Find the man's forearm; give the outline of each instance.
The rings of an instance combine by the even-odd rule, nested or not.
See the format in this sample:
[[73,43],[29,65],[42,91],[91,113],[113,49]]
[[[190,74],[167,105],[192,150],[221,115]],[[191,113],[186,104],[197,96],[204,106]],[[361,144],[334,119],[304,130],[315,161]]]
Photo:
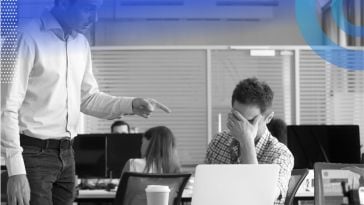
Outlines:
[[113,96],[100,92],[99,92],[90,96],[81,103],[81,111],[85,114],[92,115],[92,116],[104,119],[115,119],[119,118],[124,114],[130,114],[133,112],[132,109],[132,103],[133,97],[117,97]]
[[240,142],[240,150],[241,152],[239,157],[240,161],[240,163],[245,164],[258,164],[258,163],[254,141],[245,140]]
[[13,106],[9,106],[4,108],[1,117],[2,122],[1,127],[1,147],[2,145],[1,154],[5,158],[5,162],[9,176],[15,175],[26,174],[24,163],[22,155],[22,148],[20,144],[18,113],[9,108]]

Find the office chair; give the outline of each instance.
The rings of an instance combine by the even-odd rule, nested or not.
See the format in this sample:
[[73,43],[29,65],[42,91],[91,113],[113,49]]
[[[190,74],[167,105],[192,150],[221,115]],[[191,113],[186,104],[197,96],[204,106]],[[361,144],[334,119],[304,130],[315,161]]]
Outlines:
[[291,173],[291,176],[289,182],[287,193],[284,205],[293,205],[295,195],[300,186],[309,172],[309,170],[307,169],[293,169]]
[[191,175],[192,174],[187,173],[179,174],[151,174],[130,172],[126,172],[122,174],[119,185],[117,190],[115,199],[113,205],[147,205],[147,202],[145,188],[149,185],[164,185],[169,186],[170,190],[169,197],[169,205],[179,205],[184,188]]

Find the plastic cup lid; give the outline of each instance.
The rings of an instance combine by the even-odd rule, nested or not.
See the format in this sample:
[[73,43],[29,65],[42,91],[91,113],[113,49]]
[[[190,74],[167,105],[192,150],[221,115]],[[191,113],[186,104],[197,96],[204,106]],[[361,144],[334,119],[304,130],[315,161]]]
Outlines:
[[144,190],[147,192],[170,192],[170,190],[168,186],[156,185],[148,185],[146,189]]

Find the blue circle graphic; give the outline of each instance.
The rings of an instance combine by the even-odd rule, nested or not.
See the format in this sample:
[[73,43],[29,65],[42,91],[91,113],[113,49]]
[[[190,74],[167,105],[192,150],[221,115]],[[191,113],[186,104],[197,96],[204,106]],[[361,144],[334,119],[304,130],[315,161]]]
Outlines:
[[[340,28],[342,30],[346,33],[354,37],[363,37],[364,35],[364,27],[360,26],[353,25],[351,22],[349,22],[344,13],[344,1],[342,0],[335,0],[331,3],[332,7],[331,7],[333,12],[331,13],[334,21]],[[346,1],[348,0],[344,0]]]
[[[296,0],[295,8],[296,12],[296,19],[301,32],[306,42],[312,49],[319,56],[332,64],[336,65],[336,66],[353,70],[364,70],[364,48],[354,49],[345,48],[338,45],[330,39],[322,29],[321,25],[316,12],[317,10],[317,4],[316,0]],[[326,46],[317,45],[318,34],[319,38],[326,42]]]

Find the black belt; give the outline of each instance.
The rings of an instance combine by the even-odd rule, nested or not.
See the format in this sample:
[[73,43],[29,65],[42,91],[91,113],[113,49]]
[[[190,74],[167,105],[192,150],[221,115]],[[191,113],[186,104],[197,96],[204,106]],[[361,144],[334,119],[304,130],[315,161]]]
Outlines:
[[72,141],[69,139],[71,138],[53,139],[46,139],[44,140],[32,137],[22,134],[20,134],[20,142],[21,146],[33,146],[38,147],[44,149],[70,149],[72,146]]

